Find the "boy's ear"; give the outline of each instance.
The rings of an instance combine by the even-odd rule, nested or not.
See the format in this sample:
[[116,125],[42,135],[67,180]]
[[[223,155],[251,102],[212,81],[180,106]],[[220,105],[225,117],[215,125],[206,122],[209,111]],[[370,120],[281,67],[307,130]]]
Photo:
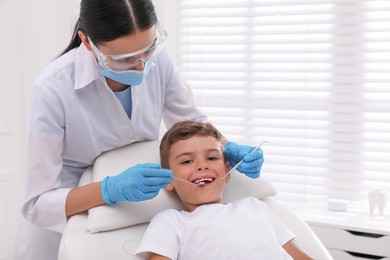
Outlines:
[[165,188],[167,191],[172,191],[174,188],[173,184],[171,183],[173,182],[169,183],[166,187],[165,185]]
[[[227,174],[230,170],[230,164],[227,160],[225,167],[225,174]],[[227,183],[231,182],[230,181],[230,173],[229,175],[225,177],[226,184]]]

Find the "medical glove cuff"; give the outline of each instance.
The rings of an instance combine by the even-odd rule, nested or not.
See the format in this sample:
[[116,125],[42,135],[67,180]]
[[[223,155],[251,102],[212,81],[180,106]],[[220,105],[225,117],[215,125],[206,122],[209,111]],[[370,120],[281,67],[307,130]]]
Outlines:
[[112,206],[113,204],[114,206],[116,202],[112,202],[109,197],[108,188],[107,190],[107,185],[109,177],[108,175],[107,177],[102,180],[101,185],[101,190],[103,199],[105,203]]
[[233,142],[229,142],[225,145],[224,150],[225,148],[225,154],[226,160],[230,162],[231,163],[231,167],[233,167],[239,160],[239,159],[235,157],[237,157],[236,152],[238,145],[237,143]]

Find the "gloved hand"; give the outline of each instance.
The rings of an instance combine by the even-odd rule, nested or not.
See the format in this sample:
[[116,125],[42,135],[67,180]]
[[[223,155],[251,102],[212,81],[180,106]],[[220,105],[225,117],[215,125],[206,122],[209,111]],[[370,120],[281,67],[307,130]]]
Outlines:
[[136,202],[154,198],[159,192],[159,190],[169,184],[173,180],[172,175],[172,171],[167,169],[162,169],[159,164],[149,163],[139,164],[129,168],[116,176],[109,176],[102,180],[101,187],[102,195],[105,202],[110,205],[114,205],[118,201],[129,201]]
[[234,167],[237,163],[243,159],[243,161],[237,169],[240,172],[246,175],[251,178],[256,178],[260,176],[260,172],[262,165],[264,161],[263,153],[261,149],[251,152],[255,147],[252,146],[240,145],[234,142],[230,142],[225,145],[225,154],[226,158],[229,162],[231,167]]

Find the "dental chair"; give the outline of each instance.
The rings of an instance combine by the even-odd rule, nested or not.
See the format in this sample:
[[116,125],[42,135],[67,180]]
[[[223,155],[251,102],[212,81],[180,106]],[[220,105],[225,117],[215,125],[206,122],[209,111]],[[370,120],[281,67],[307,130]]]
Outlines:
[[[88,259],[101,260],[113,259],[118,260],[138,259],[133,255],[140,242],[149,222],[154,215],[167,208],[174,208],[179,210],[183,208],[177,196],[172,192],[162,189],[154,199],[141,202],[119,202],[113,206],[105,205],[93,208],[86,212],[72,216],[68,222],[61,241],[58,260],[84,260]],[[266,203],[287,227],[296,235],[295,242],[307,253],[317,260],[333,260],[330,255],[310,228],[299,216],[284,206],[275,199],[276,192],[272,185],[262,176],[257,179],[251,179],[238,172],[232,172],[230,182],[224,187],[223,200],[227,202],[246,196],[256,197]],[[96,160],[93,166],[85,171],[80,181],[80,186],[101,180],[106,176],[118,174],[130,166],[140,163],[151,162],[159,163],[159,141],[148,141],[128,145],[102,154]]]

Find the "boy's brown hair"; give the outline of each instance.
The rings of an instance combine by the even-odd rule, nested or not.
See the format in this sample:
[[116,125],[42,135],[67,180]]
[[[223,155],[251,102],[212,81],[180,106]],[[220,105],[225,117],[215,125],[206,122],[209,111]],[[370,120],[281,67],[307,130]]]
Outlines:
[[[169,155],[171,147],[173,144],[179,141],[188,139],[194,136],[210,136],[215,138],[216,140],[221,141],[222,135],[213,125],[209,123],[205,123],[191,120],[182,121],[178,122],[171,127],[164,135],[161,141],[160,146],[160,160],[162,168],[169,168]],[[223,146],[221,147],[223,152]]]

